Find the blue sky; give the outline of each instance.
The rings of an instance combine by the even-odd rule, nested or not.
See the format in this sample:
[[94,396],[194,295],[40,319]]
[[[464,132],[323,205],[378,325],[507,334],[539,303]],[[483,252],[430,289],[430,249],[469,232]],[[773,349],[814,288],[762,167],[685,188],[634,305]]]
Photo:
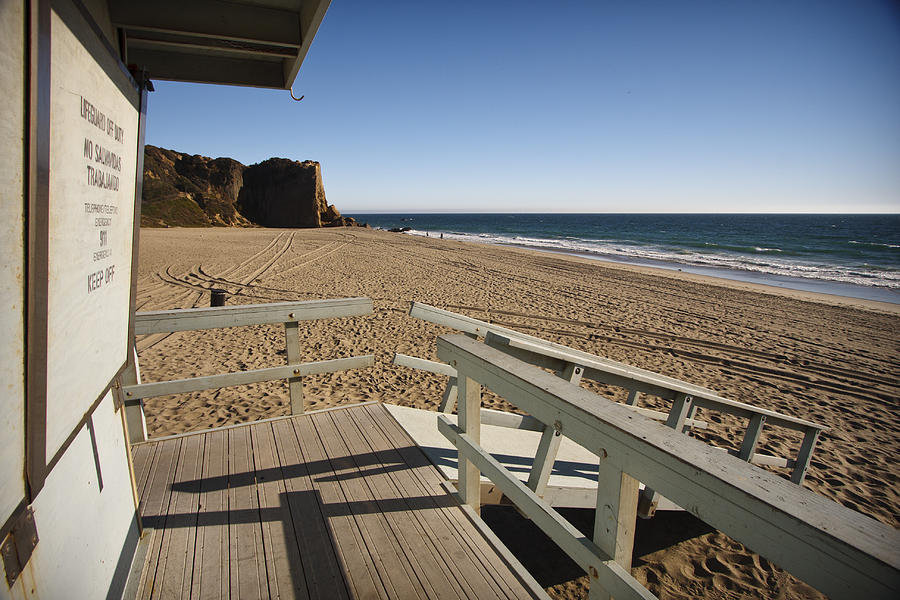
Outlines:
[[150,98],[147,143],[194,154],[232,157],[248,165],[273,156],[321,161],[328,200],[344,213],[386,211],[541,212],[900,212],[900,4],[889,0],[663,1],[458,2],[333,0],[294,86],[299,104],[285,91],[159,82]]

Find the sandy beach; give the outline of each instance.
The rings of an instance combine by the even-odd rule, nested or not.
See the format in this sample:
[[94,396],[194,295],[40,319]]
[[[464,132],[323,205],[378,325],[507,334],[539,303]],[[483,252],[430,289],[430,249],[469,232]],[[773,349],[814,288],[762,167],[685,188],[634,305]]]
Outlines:
[[[297,230],[223,229],[142,229],[137,307],[138,311],[209,306],[209,287],[228,290],[228,305],[363,296],[373,299],[376,313],[365,317],[301,323],[301,343],[304,362],[375,353],[374,368],[304,378],[307,410],[371,400],[436,410],[445,381],[440,377],[391,365],[395,351],[435,360],[435,338],[447,330],[408,317],[409,301],[423,302],[615,360],[709,387],[725,397],[822,423],[830,428],[820,439],[805,484],[814,491],[894,527],[900,526],[900,409],[900,305],[820,295],[509,247],[481,245],[355,228]],[[814,598],[823,596],[729,538],[684,514],[639,523],[633,574],[660,598]],[[137,345],[143,379],[153,381],[281,365],[285,362],[283,327],[260,326],[140,337]],[[285,383],[268,383],[147,400],[146,411],[151,437],[288,414],[289,402]],[[586,579],[561,560],[538,578],[558,598],[585,598]],[[710,413],[710,428],[695,437],[726,448],[739,448],[744,424],[737,419]],[[771,426],[763,434],[759,451],[786,455],[799,447],[799,435]],[[585,382],[584,387],[623,401],[624,391]],[[485,406],[509,408],[503,401],[486,394]],[[498,513],[498,521],[516,517]]]

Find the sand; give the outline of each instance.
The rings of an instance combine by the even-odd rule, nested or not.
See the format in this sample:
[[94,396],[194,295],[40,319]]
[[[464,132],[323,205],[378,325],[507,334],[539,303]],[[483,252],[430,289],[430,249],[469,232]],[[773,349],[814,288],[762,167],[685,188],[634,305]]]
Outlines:
[[[723,396],[823,423],[831,429],[821,437],[805,485],[816,492],[897,528],[900,524],[900,488],[896,458],[900,453],[900,306],[807,293],[509,247],[489,246],[354,228],[320,230],[224,229],[142,229],[137,310],[209,306],[208,287],[228,289],[229,305],[360,296],[373,298],[375,315],[301,324],[302,358],[307,361],[374,353],[374,368],[304,378],[307,410],[373,399],[431,410],[438,406],[444,381],[439,377],[391,365],[394,351],[435,360],[435,337],[447,330],[407,317],[409,301],[419,301],[532,334],[545,339],[712,388]],[[715,530],[682,513],[639,523],[633,574],[661,598],[818,597],[822,595]],[[153,381],[285,364],[284,335],[279,325],[150,336],[137,340],[143,379]],[[285,383],[270,383],[147,400],[146,412],[151,435],[156,436],[287,414],[289,402]],[[546,548],[522,560],[544,566],[539,579],[558,598],[585,597],[586,579]],[[706,413],[711,428],[697,437],[730,449],[739,447],[744,425],[737,419]],[[798,448],[799,435],[769,426],[762,436],[759,451],[785,455]],[[625,392],[585,382],[584,386],[622,401]],[[571,511],[571,519],[590,530],[591,511]],[[519,517],[502,510],[487,515],[496,523]],[[485,405],[505,407],[503,400],[487,396]]]

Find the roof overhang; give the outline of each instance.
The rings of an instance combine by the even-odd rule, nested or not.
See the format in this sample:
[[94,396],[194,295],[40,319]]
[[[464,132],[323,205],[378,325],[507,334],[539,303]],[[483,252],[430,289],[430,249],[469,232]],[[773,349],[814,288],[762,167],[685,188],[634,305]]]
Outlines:
[[118,31],[125,62],[146,70],[152,79],[290,89],[331,0],[156,0],[152,2],[135,2],[131,0],[108,0],[111,23]]

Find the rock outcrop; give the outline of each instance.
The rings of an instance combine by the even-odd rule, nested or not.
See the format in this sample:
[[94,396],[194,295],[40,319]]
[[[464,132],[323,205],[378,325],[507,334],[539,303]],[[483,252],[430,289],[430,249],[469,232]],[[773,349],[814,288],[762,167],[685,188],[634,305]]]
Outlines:
[[211,158],[187,154],[147,145],[145,149],[141,225],[152,227],[181,226],[256,226],[293,228],[298,227],[349,226],[358,225],[352,218],[342,216],[336,208],[326,202],[320,164],[314,161],[299,162],[281,158],[273,158],[248,167],[230,158]]

